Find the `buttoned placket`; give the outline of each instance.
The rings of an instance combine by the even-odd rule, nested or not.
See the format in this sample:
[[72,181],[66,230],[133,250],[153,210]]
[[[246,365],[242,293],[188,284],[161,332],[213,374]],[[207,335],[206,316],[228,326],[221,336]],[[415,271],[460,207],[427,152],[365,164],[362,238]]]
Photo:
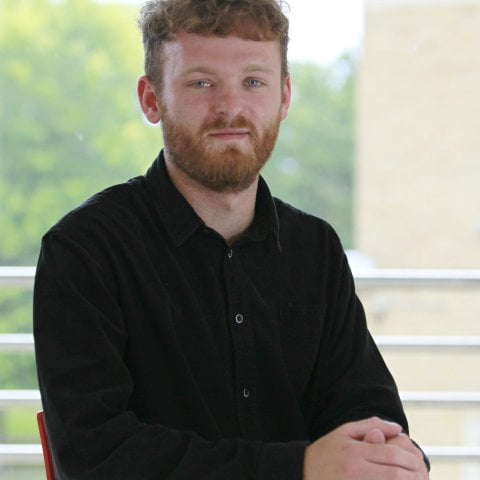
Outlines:
[[228,304],[229,323],[233,344],[235,367],[235,385],[237,408],[237,414],[241,430],[245,437],[255,438],[257,430],[257,423],[255,415],[256,408],[255,401],[255,381],[256,377],[255,358],[255,343],[252,320],[249,316],[249,302],[246,293],[246,278],[238,251],[231,248],[226,250],[224,261],[224,270]]

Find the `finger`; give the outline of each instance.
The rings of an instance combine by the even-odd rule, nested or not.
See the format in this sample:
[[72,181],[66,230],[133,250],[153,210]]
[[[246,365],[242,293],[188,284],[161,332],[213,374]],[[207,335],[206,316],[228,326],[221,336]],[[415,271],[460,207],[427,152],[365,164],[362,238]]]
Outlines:
[[386,438],[394,437],[398,435],[402,432],[402,427],[398,424],[382,420],[376,417],[373,417],[368,419],[350,423],[343,425],[340,429],[342,432],[354,439],[359,440],[363,440],[365,436],[370,430],[377,429],[381,431]]
[[380,465],[404,469],[405,470],[415,472],[419,472],[422,466],[423,461],[416,452],[411,451],[393,444],[388,443],[383,445],[377,444],[371,444],[369,449],[366,453],[366,458],[369,462]]
[[388,439],[387,442],[390,445],[394,445],[407,451],[412,453],[414,455],[419,459],[419,463],[421,470],[428,471],[427,464],[430,465],[424,454],[422,450],[412,441],[408,435],[404,434],[400,434],[399,436],[391,439]]
[[419,448],[415,446],[409,436],[403,433],[399,434],[401,435],[387,439],[387,443],[390,445],[394,445],[405,450],[418,455],[423,456]]
[[385,444],[387,440],[384,434],[381,430],[375,428],[367,432],[363,439],[364,442],[375,444]]
[[396,478],[400,478],[403,480],[420,480],[420,478],[424,478],[418,476],[417,472],[401,469],[397,467],[386,465],[373,465],[366,462],[361,468],[359,472],[355,478],[359,478],[371,480],[383,480]]

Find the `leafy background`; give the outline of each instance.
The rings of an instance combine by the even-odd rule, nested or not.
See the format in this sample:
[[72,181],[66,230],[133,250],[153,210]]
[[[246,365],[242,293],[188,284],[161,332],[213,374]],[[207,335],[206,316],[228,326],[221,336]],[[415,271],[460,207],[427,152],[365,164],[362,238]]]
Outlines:
[[[136,98],[136,79],[142,72],[143,59],[140,34],[136,26],[137,7],[113,3],[97,3],[91,0],[0,0],[0,265],[26,266],[36,264],[41,235],[65,213],[102,188],[143,173],[162,147],[160,130],[144,121]],[[346,247],[351,247],[351,200],[353,144],[353,100],[355,77],[355,60],[346,54],[328,68],[306,63],[291,65],[294,89],[291,112],[283,124],[277,146],[264,172],[273,194],[300,208],[325,218],[335,226]],[[0,333],[31,332],[31,291],[3,287],[0,291]],[[34,362],[32,354],[5,354],[0,354],[0,389],[37,388]],[[12,409],[0,412],[0,442],[38,441],[35,428],[23,410]],[[12,478],[23,478],[18,470]]]

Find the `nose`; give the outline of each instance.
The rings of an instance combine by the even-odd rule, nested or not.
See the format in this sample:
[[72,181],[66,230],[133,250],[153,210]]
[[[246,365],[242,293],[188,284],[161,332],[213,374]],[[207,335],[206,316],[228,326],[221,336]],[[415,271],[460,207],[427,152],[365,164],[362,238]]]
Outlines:
[[229,84],[225,84],[218,88],[215,93],[214,102],[214,112],[216,115],[220,115],[228,119],[232,119],[238,116],[243,110],[243,106],[242,93],[239,88]]

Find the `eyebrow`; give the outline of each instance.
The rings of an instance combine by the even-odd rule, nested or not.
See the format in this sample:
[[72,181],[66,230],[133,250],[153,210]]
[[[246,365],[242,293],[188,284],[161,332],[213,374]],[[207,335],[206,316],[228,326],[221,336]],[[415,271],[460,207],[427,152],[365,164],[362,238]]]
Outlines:
[[[200,74],[212,75],[216,75],[216,71],[208,67],[202,66],[197,66],[188,69],[181,73],[181,76],[185,76],[189,75],[193,73]],[[259,72],[269,74],[273,74],[274,70],[268,67],[254,64],[247,66],[244,70],[245,73],[252,73]]]
[[248,67],[244,70],[248,73],[258,72],[267,73],[269,74],[274,73],[273,69],[270,68],[265,66],[259,65],[252,65]]

